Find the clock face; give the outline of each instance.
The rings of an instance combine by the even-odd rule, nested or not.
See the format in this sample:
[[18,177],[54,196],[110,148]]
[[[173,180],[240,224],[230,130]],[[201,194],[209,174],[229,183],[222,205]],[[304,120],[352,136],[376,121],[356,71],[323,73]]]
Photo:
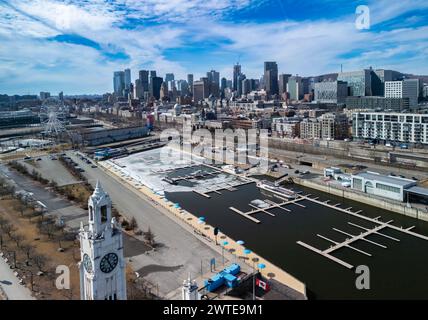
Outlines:
[[84,254],[83,259],[83,263],[85,270],[89,273],[91,273],[93,268],[92,267],[92,262],[90,258],[87,254]]
[[109,273],[114,270],[118,263],[118,256],[114,253],[108,253],[101,259],[100,266],[101,271],[105,273]]

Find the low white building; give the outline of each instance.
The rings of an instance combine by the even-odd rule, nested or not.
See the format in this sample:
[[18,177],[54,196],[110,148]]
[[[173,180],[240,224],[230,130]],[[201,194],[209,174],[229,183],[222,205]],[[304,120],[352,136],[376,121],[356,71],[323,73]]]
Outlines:
[[365,193],[403,202],[405,199],[405,190],[411,187],[416,185],[416,182],[412,180],[399,177],[382,175],[382,174],[374,172],[364,172],[360,173],[351,175],[351,188]]

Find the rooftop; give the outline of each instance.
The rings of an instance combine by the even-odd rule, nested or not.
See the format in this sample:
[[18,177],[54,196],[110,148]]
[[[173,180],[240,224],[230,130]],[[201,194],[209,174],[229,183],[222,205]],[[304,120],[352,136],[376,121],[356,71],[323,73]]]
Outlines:
[[360,173],[355,174],[352,176],[357,176],[362,177],[369,180],[374,180],[394,185],[398,185],[403,187],[407,187],[415,183],[416,182],[412,180],[399,177],[389,176],[384,175],[374,172],[362,172]]

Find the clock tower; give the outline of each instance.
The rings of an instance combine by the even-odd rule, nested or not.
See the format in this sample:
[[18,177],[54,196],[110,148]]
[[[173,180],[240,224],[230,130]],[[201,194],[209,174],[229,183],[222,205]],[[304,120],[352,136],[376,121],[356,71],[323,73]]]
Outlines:
[[123,245],[122,232],[115,219],[111,217],[111,201],[109,195],[104,191],[99,182],[97,182],[94,192],[88,200],[89,222],[88,227],[84,228],[82,222],[79,234],[81,250],[81,260],[79,264],[80,274],[80,291],[82,300],[126,300],[126,288],[125,263],[123,255]]

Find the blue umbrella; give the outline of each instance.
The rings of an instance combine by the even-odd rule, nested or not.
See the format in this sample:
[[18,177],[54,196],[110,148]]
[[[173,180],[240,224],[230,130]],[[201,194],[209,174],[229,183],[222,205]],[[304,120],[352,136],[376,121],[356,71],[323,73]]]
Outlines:
[[206,219],[206,218],[202,216],[198,218],[200,219],[198,220],[205,221]]
[[224,241],[223,244],[223,246],[225,246],[229,244],[227,241]]
[[248,249],[245,249],[244,251],[244,255],[245,253],[247,255],[252,253],[252,251]]
[[266,265],[262,263],[260,263],[259,265],[258,263],[258,268],[261,269],[267,268],[266,267]]
[[239,240],[238,239],[237,244],[242,245],[245,243],[243,240]]

